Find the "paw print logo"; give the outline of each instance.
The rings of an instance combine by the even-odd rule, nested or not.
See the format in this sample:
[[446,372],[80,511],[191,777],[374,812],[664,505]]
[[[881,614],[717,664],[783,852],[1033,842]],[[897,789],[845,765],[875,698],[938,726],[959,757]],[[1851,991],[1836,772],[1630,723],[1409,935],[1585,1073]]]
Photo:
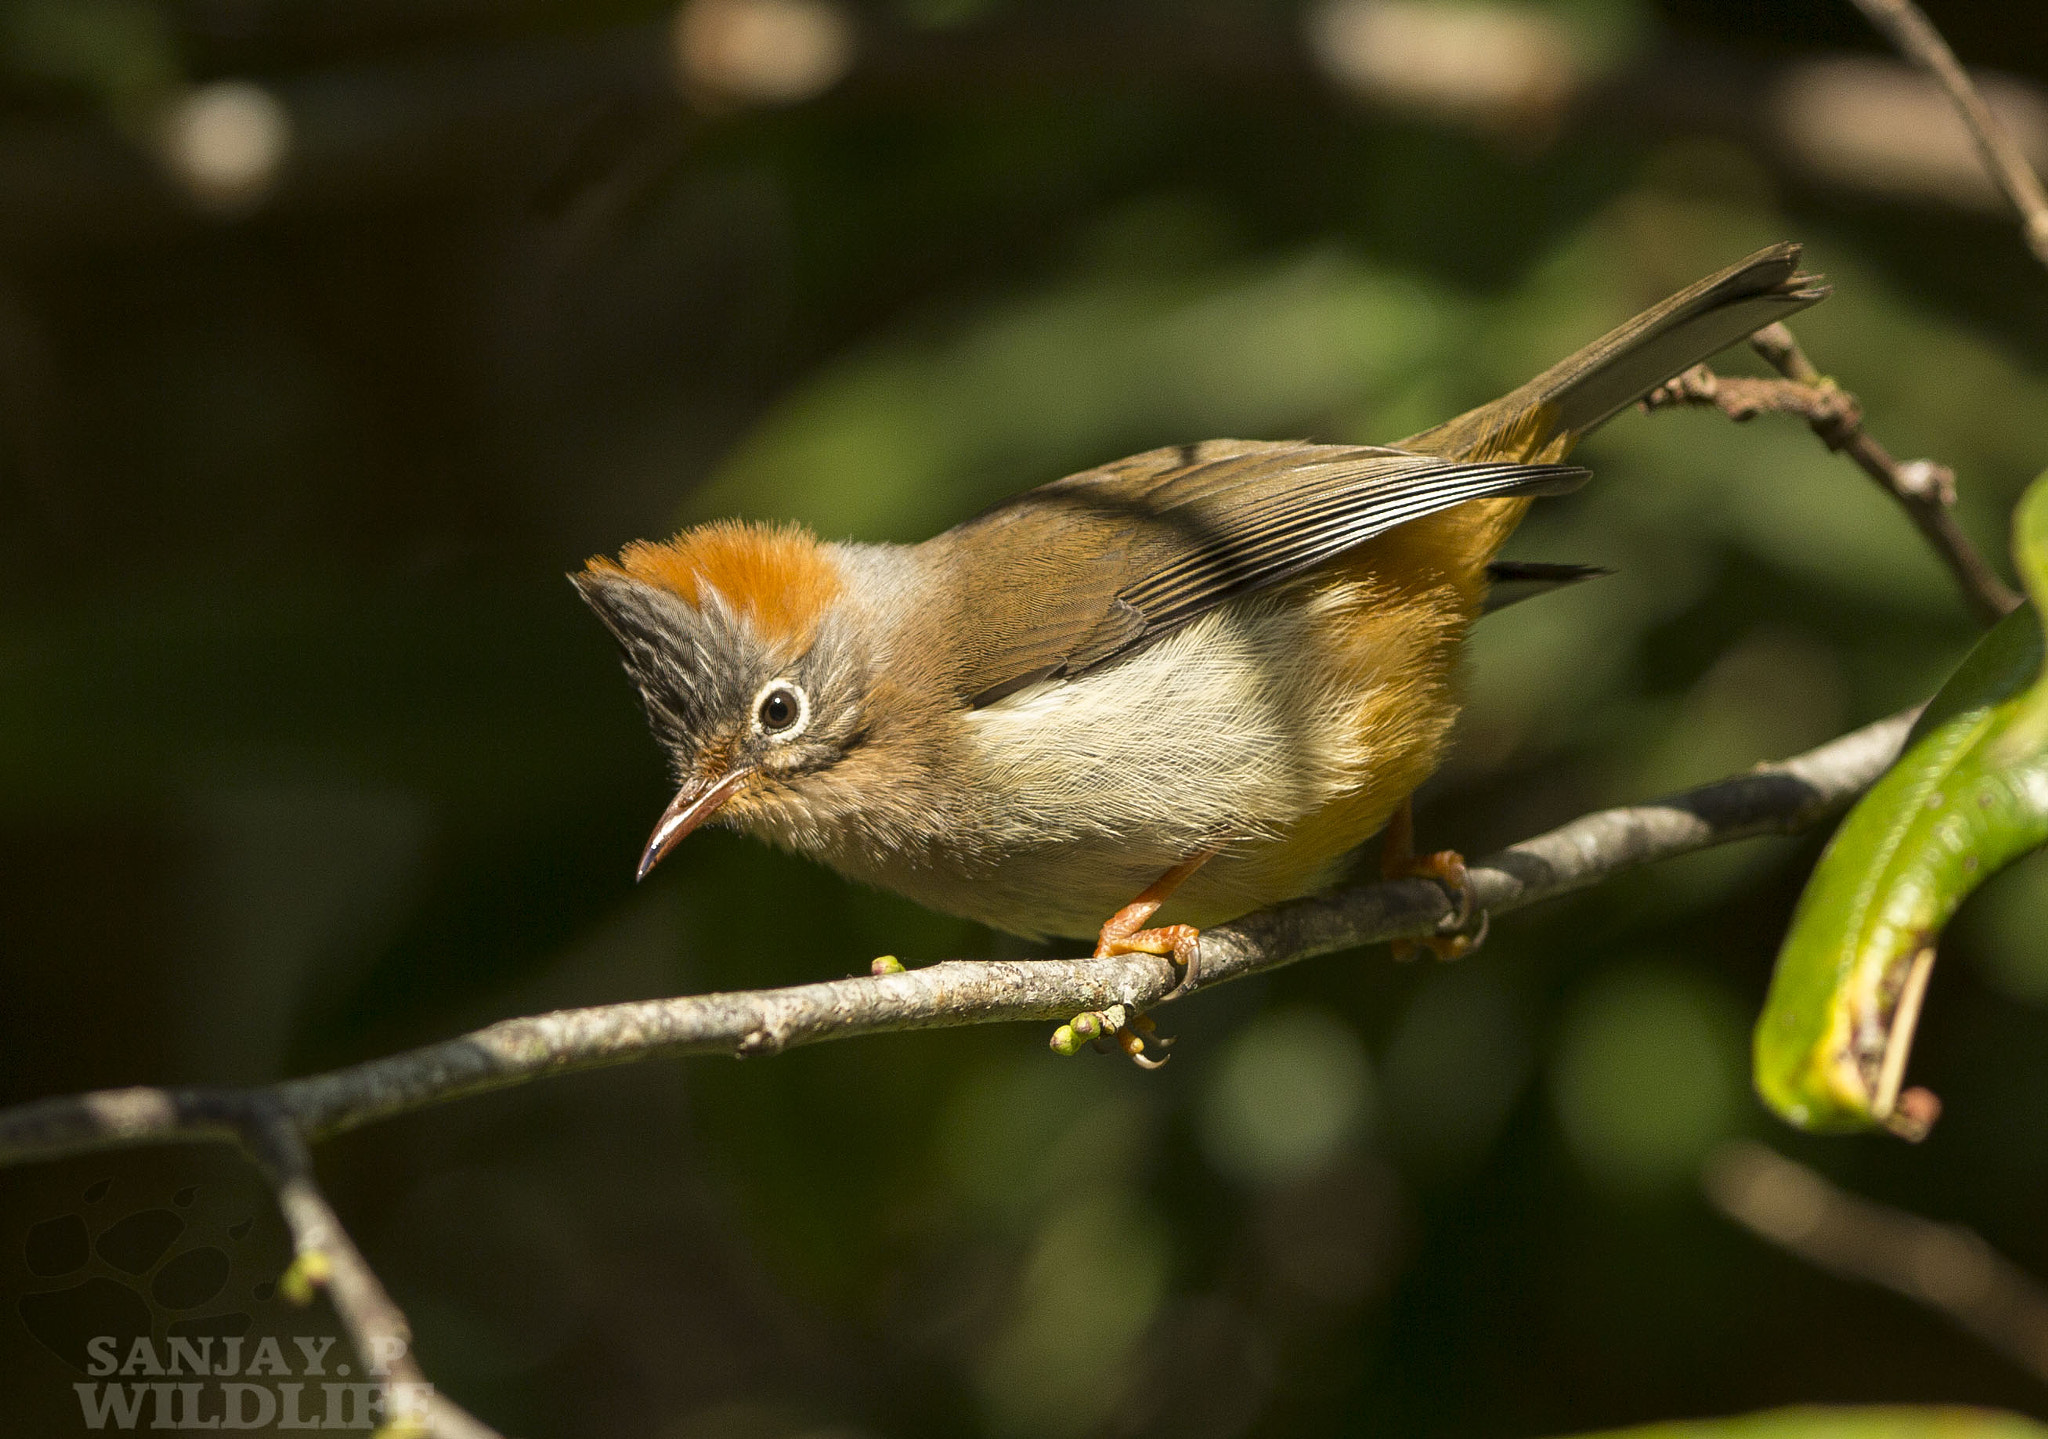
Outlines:
[[125,1354],[136,1339],[235,1337],[247,1333],[254,1321],[248,1303],[269,1300],[275,1288],[274,1276],[238,1285],[235,1250],[251,1229],[251,1218],[214,1218],[198,1205],[201,1186],[188,1185],[175,1191],[168,1203],[133,1209],[121,1204],[112,1179],[100,1179],[84,1188],[77,1208],[31,1224],[23,1238],[23,1262],[32,1282],[49,1281],[54,1287],[24,1293],[17,1302],[18,1317],[31,1335],[66,1365],[86,1373],[90,1341],[112,1337],[116,1354]]

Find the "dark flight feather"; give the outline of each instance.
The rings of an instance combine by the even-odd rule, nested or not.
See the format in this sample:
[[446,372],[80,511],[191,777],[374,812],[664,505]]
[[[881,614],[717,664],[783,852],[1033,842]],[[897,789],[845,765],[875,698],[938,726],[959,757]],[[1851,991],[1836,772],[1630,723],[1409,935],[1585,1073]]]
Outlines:
[[1614,573],[1604,567],[1564,563],[1512,561],[1494,561],[1487,566],[1489,589],[1483,613],[1491,614],[1526,600],[1590,579]]

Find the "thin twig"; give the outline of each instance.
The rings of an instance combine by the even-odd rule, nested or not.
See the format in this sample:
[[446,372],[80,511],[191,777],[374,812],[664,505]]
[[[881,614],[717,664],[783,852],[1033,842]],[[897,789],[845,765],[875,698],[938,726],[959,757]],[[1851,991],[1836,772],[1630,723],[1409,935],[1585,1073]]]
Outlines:
[[1722,1212],[1766,1240],[1833,1274],[1879,1284],[1933,1309],[2002,1352],[2043,1382],[2048,1382],[2048,1291],[1968,1229],[1931,1220],[1846,1193],[1812,1170],[1752,1141],[1724,1145],[1710,1160],[1702,1182],[1709,1199]]
[[1723,376],[1700,364],[1652,391],[1642,402],[1645,410],[1689,406],[1715,407],[1739,423],[1763,413],[1793,414],[1804,420],[1829,449],[1846,454],[1901,505],[1954,575],[1974,613],[1986,624],[1996,621],[2021,603],[1957,525],[1952,510],[1957,495],[1953,470],[1930,460],[1899,461],[1866,431],[1858,399],[1815,368],[1785,325],[1774,323],[1755,333],[1750,344],[1785,378],[1778,380]]
[[295,1261],[289,1273],[308,1296],[312,1287],[324,1288],[353,1345],[378,1382],[383,1399],[383,1429],[395,1435],[414,1433],[430,1439],[499,1439],[498,1433],[434,1390],[412,1354],[410,1325],[360,1252],[318,1185],[306,1144],[294,1122],[273,1104],[264,1106],[244,1134],[243,1143],[271,1178],[283,1217],[294,1241]]
[[2027,244],[2043,265],[2048,265],[2048,194],[2017,142],[1985,101],[1941,34],[1912,0],[1853,0],[1868,20],[1912,61],[1936,77],[1950,97],[1992,177],[2017,210]]
[[411,1353],[409,1324],[361,1254],[317,1184],[302,1125],[273,1088],[172,1091],[140,1088],[83,1096],[77,1100],[110,1145],[148,1137],[228,1140],[238,1143],[270,1182],[293,1243],[295,1259],[279,1287],[289,1298],[308,1303],[315,1288],[325,1290],[356,1351],[377,1381],[384,1418],[378,1432],[400,1439],[500,1439],[498,1433],[434,1390]]

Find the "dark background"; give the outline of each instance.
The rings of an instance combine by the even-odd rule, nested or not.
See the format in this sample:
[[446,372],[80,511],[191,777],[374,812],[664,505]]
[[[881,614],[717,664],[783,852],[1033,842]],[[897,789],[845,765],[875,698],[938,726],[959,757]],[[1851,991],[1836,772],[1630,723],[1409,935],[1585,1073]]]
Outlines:
[[[1012,490],[1149,445],[1219,434],[1386,441],[1502,391],[1638,307],[1765,242],[1797,237],[1838,294],[1795,328],[1894,451],[1955,466],[1967,528],[2004,564],[2004,514],[2048,456],[2048,282],[1994,202],[1910,158],[1930,127],[1884,106],[1837,128],[1898,163],[1832,170],[1783,118],[1823,61],[1883,54],[1849,4],[1594,0],[1520,8],[1569,42],[1555,93],[1460,109],[1344,84],[1292,5],[1238,0],[874,0],[853,10],[845,77],[795,104],[676,78],[670,12],[637,0],[9,0],[0,23],[0,1101],[126,1083],[258,1081],[358,1060],[543,1007],[838,977],[887,952],[909,961],[1029,951],[718,832],[700,835],[637,889],[630,868],[667,789],[610,644],[561,577],[590,554],[723,512],[802,519],[834,538],[917,539]],[[1029,1025],[857,1040],[761,1061],[635,1065],[461,1102],[323,1145],[324,1181],[415,1327],[429,1375],[487,1420],[524,1436],[1540,1434],[1805,1401],[1968,1401],[2048,1415],[2040,1384],[1907,1302],[1808,1270],[1717,1217],[1696,1182],[1715,1144],[1757,1135],[1870,1196],[1974,1227],[2025,1267],[2048,1270],[2048,902],[2023,866],[1966,910],[1936,976],[1913,1072],[1949,1105],[1929,1142],[1801,1139],[1749,1096],[1745,1034],[1816,840],[1751,842],[1504,919],[1469,961],[1397,966],[1375,947],[1177,1005],[1181,1049],[1165,1072],[1051,1055]],[[1968,615],[1902,515],[1792,421],[1627,413],[1582,450],[1596,482],[1535,514],[1511,553],[1613,566],[1616,576],[1488,621],[1474,642],[1462,745],[1421,806],[1423,841],[1479,852],[1579,814],[1786,755],[1926,695],[1970,639]],[[158,1207],[189,1181],[226,1224],[265,1205],[237,1165],[158,1153],[0,1175],[0,1245],[92,1203]],[[161,117],[218,80],[260,83],[290,121],[281,166],[234,196],[182,182]],[[1932,4],[1964,60],[2048,83],[2048,29],[2035,3]],[[74,1376],[20,1326],[11,1295],[0,1338],[12,1399],[58,1426]],[[254,1233],[215,1309],[275,1278],[275,1226]]]

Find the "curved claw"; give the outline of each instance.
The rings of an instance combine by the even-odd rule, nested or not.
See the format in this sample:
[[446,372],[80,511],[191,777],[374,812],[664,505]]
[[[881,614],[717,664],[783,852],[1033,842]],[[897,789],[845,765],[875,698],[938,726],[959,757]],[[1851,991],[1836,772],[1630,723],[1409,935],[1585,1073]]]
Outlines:
[[1071,1056],[1087,1045],[1102,1053],[1108,1053],[1112,1043],[1136,1064],[1145,1069],[1157,1069],[1167,1064],[1170,1054],[1154,1058],[1147,1054],[1148,1047],[1162,1051],[1169,1050],[1174,1042],[1172,1037],[1158,1035],[1154,1021],[1144,1014],[1130,1015],[1121,1004],[1100,1012],[1085,1012],[1055,1030],[1049,1044],[1056,1053]]
[[1157,1032],[1156,1024],[1149,1015],[1141,1013],[1133,1018],[1132,1027],[1141,1033],[1152,1046],[1162,1050],[1171,1049],[1176,1042],[1176,1037],[1164,1035]]
[[[1429,858],[1442,862],[1441,872],[1437,876],[1444,885],[1455,907],[1446,928],[1461,932],[1471,920],[1473,901],[1467,868],[1461,854],[1454,851],[1446,851]],[[1473,942],[1475,947],[1482,940],[1476,938]],[[1482,939],[1485,923],[1482,918]]]
[[1190,931],[1189,937],[1174,946],[1171,957],[1181,969],[1181,976],[1174,987],[1158,1001],[1163,1004],[1177,1000],[1193,990],[1197,983],[1200,972],[1201,949],[1199,932]]
[[1414,938],[1397,939],[1391,942],[1393,957],[1402,963],[1412,960],[1418,947],[1426,948],[1440,961],[1456,960],[1470,954],[1484,943],[1490,930],[1490,911],[1478,910],[1478,928],[1472,933],[1442,933]]
[[1490,910],[1481,909],[1478,913],[1478,928],[1469,936],[1458,936],[1469,940],[1464,952],[1475,950],[1484,944],[1490,932]]
[[1130,1060],[1142,1068],[1153,1070],[1163,1067],[1170,1059],[1171,1055],[1163,1055],[1157,1059],[1146,1056],[1146,1041],[1136,1030],[1141,1027],[1150,1028],[1149,1021],[1139,1015],[1130,1027],[1117,1031],[1115,1036],[1116,1042]]

